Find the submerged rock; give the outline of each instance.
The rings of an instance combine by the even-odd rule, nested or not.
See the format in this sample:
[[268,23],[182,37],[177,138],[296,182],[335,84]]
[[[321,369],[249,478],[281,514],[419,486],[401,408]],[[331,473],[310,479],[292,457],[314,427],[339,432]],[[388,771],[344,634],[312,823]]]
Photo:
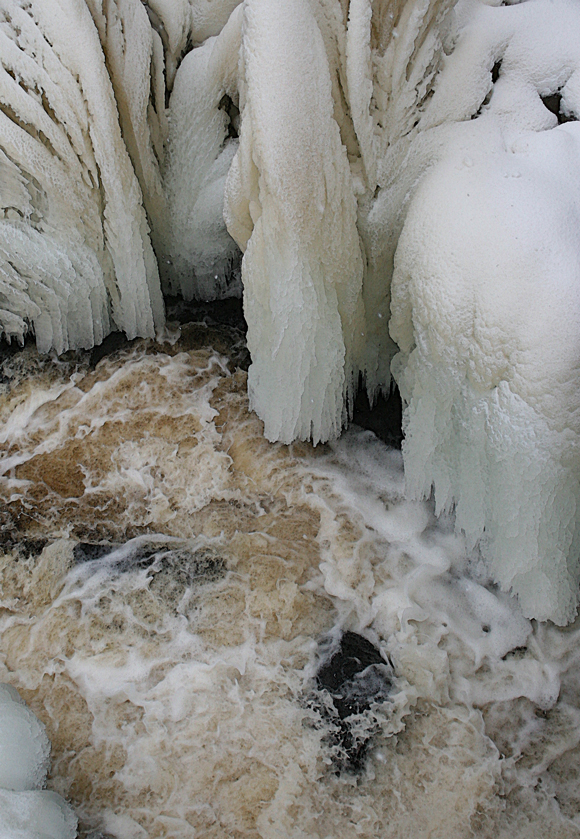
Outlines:
[[337,772],[345,771],[356,772],[363,770],[370,739],[377,729],[377,719],[372,712],[375,707],[387,701],[392,685],[392,669],[379,650],[369,640],[354,632],[348,631],[342,635],[339,645],[317,672],[316,681],[318,697],[313,703],[330,730],[328,740],[333,752],[333,763]]

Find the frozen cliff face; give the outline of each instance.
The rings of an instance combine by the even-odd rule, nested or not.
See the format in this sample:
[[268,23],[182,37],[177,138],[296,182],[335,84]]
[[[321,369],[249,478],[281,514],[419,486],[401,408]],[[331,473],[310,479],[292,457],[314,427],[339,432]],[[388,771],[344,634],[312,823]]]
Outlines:
[[447,60],[432,106],[442,119],[461,118],[453,127],[431,129],[446,132],[443,157],[423,180],[412,201],[398,245],[395,261],[391,333],[401,350],[392,367],[406,402],[404,451],[407,485],[413,497],[429,495],[433,485],[438,511],[456,505],[457,525],[474,545],[479,539],[496,581],[519,596],[525,615],[565,623],[575,615],[578,597],[580,537],[578,510],[580,503],[579,433],[580,297],[580,125],[567,119],[580,112],[580,7],[571,1],[554,4],[539,0],[506,7],[480,6],[462,31],[455,51]]
[[5,684],[0,684],[0,835],[6,839],[73,839],[76,835],[77,820],[70,808],[60,796],[53,792],[43,790],[49,766],[50,745],[43,725],[23,702],[15,688]]

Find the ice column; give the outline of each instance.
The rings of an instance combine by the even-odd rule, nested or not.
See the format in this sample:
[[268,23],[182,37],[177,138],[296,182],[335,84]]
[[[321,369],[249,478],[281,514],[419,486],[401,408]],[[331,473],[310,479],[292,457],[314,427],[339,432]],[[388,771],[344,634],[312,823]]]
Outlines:
[[240,145],[229,172],[226,188],[225,215],[229,231],[244,251],[243,266],[244,303],[252,363],[249,373],[250,404],[264,420],[267,439],[285,441],[312,438],[315,443],[340,433],[358,362],[364,323],[361,293],[363,266],[356,223],[356,200],[347,156],[333,112],[332,88],[323,38],[307,0],[246,0],[244,7],[240,91],[241,126]]

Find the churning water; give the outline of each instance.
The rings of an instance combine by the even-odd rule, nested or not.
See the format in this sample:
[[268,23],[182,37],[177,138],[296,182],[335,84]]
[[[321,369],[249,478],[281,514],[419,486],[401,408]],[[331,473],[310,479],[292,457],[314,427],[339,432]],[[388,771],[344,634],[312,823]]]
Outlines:
[[516,602],[490,584],[477,554],[468,554],[450,519],[435,521],[430,504],[405,501],[401,456],[369,432],[353,427],[333,446],[275,445],[265,442],[260,421],[247,408],[244,344],[235,329],[196,324],[169,331],[162,343],[137,342],[100,360],[81,353],[58,360],[42,358],[30,347],[3,360],[0,411],[2,530],[0,626],[0,680],[14,685],[47,727],[54,751],[50,787],[69,799],[80,817],[80,834],[134,839],[247,838],[292,839],[516,837],[561,839],[580,836],[580,623],[564,629],[523,619]]

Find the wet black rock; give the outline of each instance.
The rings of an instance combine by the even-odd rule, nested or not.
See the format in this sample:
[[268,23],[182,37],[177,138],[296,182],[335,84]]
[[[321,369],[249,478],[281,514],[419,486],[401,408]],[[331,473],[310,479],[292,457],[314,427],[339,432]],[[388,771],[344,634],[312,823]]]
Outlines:
[[130,340],[126,337],[125,333],[116,331],[111,333],[104,339],[100,345],[95,346],[91,352],[89,364],[91,368],[95,368],[102,359],[111,355],[117,351],[131,347],[135,343],[137,339]]
[[75,545],[73,549],[73,557],[76,563],[83,563],[99,559],[111,553],[118,546],[112,544],[90,543],[81,542]]
[[377,719],[373,710],[388,700],[393,680],[392,669],[379,650],[367,638],[349,631],[343,634],[338,645],[319,669],[316,678],[317,695],[310,703],[319,714],[323,724],[330,730],[326,739],[331,748],[336,772],[359,772],[364,768],[368,746],[373,735],[377,730]]

